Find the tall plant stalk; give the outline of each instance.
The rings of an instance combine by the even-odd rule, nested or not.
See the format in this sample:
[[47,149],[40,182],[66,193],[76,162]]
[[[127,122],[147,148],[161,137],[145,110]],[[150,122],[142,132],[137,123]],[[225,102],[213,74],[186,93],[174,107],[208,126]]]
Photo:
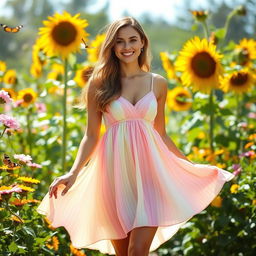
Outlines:
[[[215,112],[214,105],[214,89],[211,89],[209,97],[209,106],[210,112],[209,129],[209,141],[210,147],[212,152],[214,152],[214,147],[213,143],[214,135],[214,110]],[[204,29],[204,33],[207,40],[209,39],[209,32],[206,21],[205,20],[201,22],[203,23],[202,24]]]
[[66,110],[67,92],[67,78],[68,66],[68,62],[66,58],[64,61],[64,87],[63,104],[63,126],[62,143],[62,169],[65,174],[66,170],[66,136],[67,132],[66,125]]

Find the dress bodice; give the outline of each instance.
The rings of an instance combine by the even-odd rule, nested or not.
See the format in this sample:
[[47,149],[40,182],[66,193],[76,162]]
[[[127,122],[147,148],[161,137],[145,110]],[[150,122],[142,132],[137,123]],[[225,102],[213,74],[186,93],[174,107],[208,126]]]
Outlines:
[[147,93],[133,105],[132,103],[122,96],[112,101],[107,107],[105,112],[103,112],[103,119],[107,130],[112,125],[122,122],[120,121],[136,120],[147,121],[153,125],[157,112],[157,100],[154,93],[153,88],[153,75],[152,73],[151,86],[151,90]]

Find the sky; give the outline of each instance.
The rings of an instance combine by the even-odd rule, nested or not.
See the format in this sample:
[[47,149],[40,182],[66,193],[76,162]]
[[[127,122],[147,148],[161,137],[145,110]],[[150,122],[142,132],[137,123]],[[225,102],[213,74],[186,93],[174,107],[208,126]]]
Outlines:
[[[166,22],[170,23],[174,23],[177,21],[177,17],[182,15],[182,14],[186,8],[184,5],[184,0],[128,0],[124,1],[118,0],[92,0],[91,3],[95,3],[89,6],[87,10],[92,13],[96,12],[104,6],[109,1],[109,12],[108,14],[111,20],[114,20],[122,17],[123,12],[126,11],[132,16],[139,19],[139,16],[146,12],[148,12],[152,18],[163,18]],[[208,5],[206,0],[191,0],[194,9],[207,9]],[[0,15],[8,15],[10,10],[6,10],[4,7],[7,0],[0,0]],[[68,2],[71,0],[55,0],[54,3],[61,3]],[[246,0],[236,0],[237,3],[241,2],[246,2]],[[232,0],[225,0],[226,3],[232,3]],[[215,0],[215,2],[224,1],[222,0]]]
[[[147,12],[154,18],[160,17],[164,19],[168,22],[173,23],[177,17],[178,12],[183,2],[182,0],[158,0],[154,1],[146,0],[129,0],[125,1],[117,0],[98,0],[90,2],[94,2],[87,10],[92,13],[93,13],[100,9],[109,1],[109,12],[108,14],[111,20],[113,20],[121,17],[124,11],[128,11],[129,14],[137,18],[144,13]],[[5,4],[7,0],[0,0],[0,15],[8,15],[9,11],[4,8]],[[207,0],[194,0],[198,6],[202,8],[206,6]],[[55,2],[67,2],[70,0],[55,0]]]

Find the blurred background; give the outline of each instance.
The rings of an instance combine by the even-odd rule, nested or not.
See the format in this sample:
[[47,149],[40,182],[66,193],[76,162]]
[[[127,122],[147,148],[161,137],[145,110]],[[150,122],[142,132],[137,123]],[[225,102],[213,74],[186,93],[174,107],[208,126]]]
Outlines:
[[[99,34],[105,25],[113,20],[126,15],[132,16],[138,19],[142,24],[151,41],[151,48],[153,55],[152,70],[158,71],[161,67],[161,61],[159,55],[160,51],[177,51],[185,41],[195,35],[203,36],[203,31],[201,26],[195,26],[189,10],[195,10],[206,9],[210,11],[209,24],[212,24],[218,28],[224,25],[226,17],[235,6],[243,4],[247,6],[247,12],[245,16],[241,17],[234,17],[230,26],[226,40],[228,41],[231,39],[237,42],[244,37],[255,38],[256,26],[255,18],[256,8],[256,0],[165,0],[151,1],[143,0],[139,1],[133,0],[126,1],[110,0],[57,0],[53,1],[47,0],[1,0],[0,5],[0,23],[10,26],[25,25],[21,33],[13,34],[0,31],[0,59],[5,60],[8,66],[20,70],[28,69],[32,62],[31,53],[32,47],[35,42],[38,32],[38,28],[42,26],[42,21],[53,15],[56,11],[60,13],[64,10],[68,11],[72,15],[77,13],[81,13],[81,18],[87,19],[89,25],[86,29],[92,39]],[[87,56],[80,56],[81,59]]]

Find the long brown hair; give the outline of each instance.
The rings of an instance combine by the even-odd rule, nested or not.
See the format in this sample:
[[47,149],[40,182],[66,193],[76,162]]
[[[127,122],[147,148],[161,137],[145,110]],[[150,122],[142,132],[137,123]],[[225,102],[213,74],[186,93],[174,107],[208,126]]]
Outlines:
[[124,17],[117,20],[110,24],[106,27],[105,38],[100,47],[98,60],[91,74],[87,84],[83,89],[80,97],[79,104],[74,107],[81,109],[87,108],[87,95],[88,89],[90,82],[96,79],[100,82],[100,86],[96,90],[95,98],[97,103],[97,110],[104,112],[108,104],[118,96],[120,96],[121,92],[121,84],[120,69],[119,60],[116,56],[114,52],[113,48],[115,44],[117,34],[119,29],[128,26],[132,26],[139,34],[141,38],[144,42],[143,50],[138,58],[138,63],[141,69],[147,72],[150,71],[150,67],[152,58],[150,50],[149,40],[143,29],[139,23],[135,18],[131,17]]

